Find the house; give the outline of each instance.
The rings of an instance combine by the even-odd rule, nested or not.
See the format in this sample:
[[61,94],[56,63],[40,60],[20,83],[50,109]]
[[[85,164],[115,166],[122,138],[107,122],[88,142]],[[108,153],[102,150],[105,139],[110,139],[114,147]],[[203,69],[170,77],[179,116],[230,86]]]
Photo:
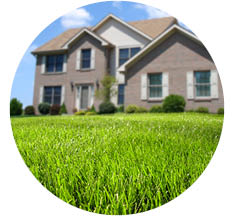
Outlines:
[[186,101],[186,109],[195,109],[201,106],[208,107],[211,112],[216,112],[218,108],[223,107],[224,103],[221,83],[214,63],[209,53],[199,39],[191,32],[179,26],[176,19],[172,17],[137,21],[133,22],[126,22],[111,14],[106,17],[93,27],[70,29],[38,48],[31,53],[37,57],[36,67],[33,105],[37,109],[39,103],[43,102],[47,102],[51,104],[60,104],[65,103],[69,114],[73,112],[74,108],[78,110],[84,110],[93,105],[97,108],[101,102],[94,97],[94,93],[96,89],[100,88],[100,80],[102,80],[105,74],[110,74],[116,77],[117,83],[115,87],[118,94],[111,99],[116,106],[122,105],[126,106],[133,104],[150,108],[152,105],[161,104],[164,98],[170,94],[175,94],[182,95]]

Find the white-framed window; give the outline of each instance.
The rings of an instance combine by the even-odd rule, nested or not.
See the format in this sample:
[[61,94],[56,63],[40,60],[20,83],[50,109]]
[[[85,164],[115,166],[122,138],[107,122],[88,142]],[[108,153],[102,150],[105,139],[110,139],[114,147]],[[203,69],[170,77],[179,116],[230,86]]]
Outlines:
[[152,74],[148,74],[148,97],[151,99],[158,98],[162,98],[163,96],[163,92],[162,77],[162,73],[156,73]]
[[139,52],[141,48],[139,47],[134,47],[130,48],[120,48],[119,51],[119,66],[120,66],[130,59],[132,57]]
[[51,104],[51,105],[56,104],[60,105],[61,103],[62,91],[62,87],[60,86],[44,86],[43,97],[43,102],[45,102]]
[[91,49],[82,49],[81,52],[81,69],[90,69],[91,67]]
[[123,105],[124,103],[124,96],[125,84],[119,84],[118,87],[118,105]]
[[63,71],[64,55],[62,54],[60,55],[47,55],[46,58],[46,71],[47,73],[56,72],[61,72]]
[[195,94],[197,98],[202,97],[210,97],[211,95],[211,75],[210,71],[196,71],[194,72],[195,82]]

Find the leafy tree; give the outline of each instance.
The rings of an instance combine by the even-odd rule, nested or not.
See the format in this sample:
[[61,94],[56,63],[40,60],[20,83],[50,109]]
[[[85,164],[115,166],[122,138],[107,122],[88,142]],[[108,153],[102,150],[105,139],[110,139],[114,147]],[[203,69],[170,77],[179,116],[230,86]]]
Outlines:
[[114,77],[110,75],[105,75],[103,79],[101,80],[101,84],[102,84],[101,88],[97,89],[95,93],[95,97],[102,100],[104,102],[110,102],[111,97],[115,95],[117,93],[115,89],[113,88],[116,82],[116,81],[115,77]]
[[13,98],[12,100],[11,98],[10,105],[10,116],[19,115],[21,115],[23,111],[22,106],[23,106],[21,102],[15,98]]

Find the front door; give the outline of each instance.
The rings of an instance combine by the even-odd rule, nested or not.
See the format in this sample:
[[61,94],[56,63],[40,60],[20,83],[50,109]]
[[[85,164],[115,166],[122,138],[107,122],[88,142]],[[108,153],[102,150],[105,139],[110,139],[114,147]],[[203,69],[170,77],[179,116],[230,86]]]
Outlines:
[[93,105],[94,95],[94,89],[93,85],[81,85],[77,86],[77,109],[80,110],[86,110],[92,106]]
[[89,90],[88,86],[81,86],[81,92],[80,105],[80,109],[81,109],[83,110],[88,108],[89,94]]

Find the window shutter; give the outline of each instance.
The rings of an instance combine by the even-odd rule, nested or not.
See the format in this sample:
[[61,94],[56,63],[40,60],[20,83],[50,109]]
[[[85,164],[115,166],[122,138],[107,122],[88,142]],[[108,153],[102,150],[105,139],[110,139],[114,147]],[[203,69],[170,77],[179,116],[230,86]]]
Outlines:
[[95,49],[91,49],[91,69],[95,69]]
[[43,102],[43,92],[44,88],[45,87],[41,86],[39,92],[39,104]]
[[61,93],[61,106],[64,102],[65,96],[65,86],[62,86]]
[[90,109],[93,104],[94,102],[94,87],[95,86],[91,85],[89,87],[89,107]]
[[64,54],[63,65],[63,72],[66,72],[67,70],[67,56],[68,55]]
[[163,91],[162,92],[163,98],[167,97],[169,93],[169,83],[168,76],[169,78],[168,72],[164,72],[162,75],[162,86],[163,90],[162,88]]
[[77,108],[79,111],[80,107],[80,102],[81,90],[81,86],[77,87]]
[[41,74],[44,74],[45,73],[46,61],[46,56],[42,56],[41,70]]
[[217,70],[211,70],[211,97],[214,98],[218,98],[218,74]]
[[147,100],[147,74],[142,74],[141,77],[141,100]]
[[77,52],[76,65],[76,70],[80,70],[81,60],[81,51],[80,48]]
[[193,79],[194,75],[193,71],[189,71],[188,73],[187,71],[187,98],[189,99],[193,99],[194,97],[194,90]]

